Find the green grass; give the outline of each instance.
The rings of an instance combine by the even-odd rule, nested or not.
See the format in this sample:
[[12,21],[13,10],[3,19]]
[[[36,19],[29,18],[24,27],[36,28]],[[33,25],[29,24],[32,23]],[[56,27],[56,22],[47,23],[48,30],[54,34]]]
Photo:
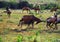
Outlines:
[[23,39],[22,35],[18,35],[17,40],[17,42],[22,42],[22,38]]
[[0,42],[2,42],[2,37],[0,35]]
[[2,20],[4,19],[0,18],[0,22],[4,21]]
[[[19,14],[16,12],[16,10],[14,10],[14,12],[12,12],[10,20],[6,14],[6,13],[3,13],[3,15],[2,17],[1,20],[3,20],[3,21],[1,21],[1,23],[0,23],[0,32],[1,32],[0,36],[2,39],[1,39],[1,42],[34,42],[35,39],[37,42],[60,42],[60,30],[57,30],[57,31],[51,31],[51,30],[48,30],[46,31],[45,29],[46,29],[46,22],[43,22],[36,25],[34,24],[34,29],[28,29],[24,31],[18,32],[16,30],[14,31],[14,29],[21,30],[21,29],[26,29],[26,26],[23,26],[23,28],[21,28],[17,26],[19,22],[19,21],[24,15],[31,15],[31,14],[24,13],[24,14],[22,13],[20,14],[20,12],[19,12]],[[42,20],[46,20],[46,19],[54,14],[49,12],[48,13],[44,13],[44,12],[39,14],[36,14],[35,13],[33,15],[35,15],[36,17],[38,17],[38,18],[42,18]],[[17,10],[17,11],[21,11],[21,10]],[[16,12],[17,14],[14,13]],[[2,11],[1,9],[0,11]],[[13,29],[13,28],[15,28]],[[45,10],[46,11],[46,10]],[[33,11],[34,12],[34,11]],[[60,16],[60,15],[59,15]],[[13,29],[13,30],[12,29]],[[45,31],[44,31],[45,30]],[[22,38],[21,38],[22,37]]]
[[[38,3],[46,3],[44,2],[51,3],[49,2],[54,3],[55,3],[55,0],[21,0],[24,1],[28,1],[30,3],[34,3],[35,5],[36,1]],[[10,2],[19,2],[19,0],[8,0]],[[7,1],[7,0],[3,0],[6,1]]]

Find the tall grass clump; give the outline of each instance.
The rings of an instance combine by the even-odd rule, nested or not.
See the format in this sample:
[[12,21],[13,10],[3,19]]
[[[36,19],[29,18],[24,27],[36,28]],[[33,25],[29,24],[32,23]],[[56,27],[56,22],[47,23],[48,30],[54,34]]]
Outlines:
[[0,42],[2,42],[2,37],[0,37]]
[[28,39],[28,41],[33,42],[34,42],[34,40],[36,36],[37,35],[31,35],[27,37]]
[[53,42],[60,42],[60,39],[56,38],[53,40],[51,41]]
[[9,20],[8,19],[7,23],[15,23],[13,21]]
[[22,38],[23,39],[22,35],[18,35],[17,40],[17,42],[22,42]]
[[2,17],[0,20],[1,21],[3,21]]
[[5,28],[3,32],[3,34],[8,34],[11,29],[9,28]]
[[39,31],[37,31],[35,35],[36,35],[36,37],[35,37],[33,42],[37,42],[37,37],[39,35]]

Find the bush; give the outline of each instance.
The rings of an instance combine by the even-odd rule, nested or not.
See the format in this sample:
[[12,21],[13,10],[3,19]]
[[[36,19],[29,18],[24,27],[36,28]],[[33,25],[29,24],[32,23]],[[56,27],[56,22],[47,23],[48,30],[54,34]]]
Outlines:
[[29,5],[30,4],[26,1],[23,1],[19,3],[19,8],[21,9],[26,6],[27,8]]
[[29,4],[29,6],[32,10],[33,8],[33,4]]
[[17,9],[18,7],[18,3],[12,2],[0,1],[0,8],[6,8],[8,6],[12,9]]
[[56,4],[52,3],[51,3],[47,5],[46,8],[46,9],[50,9],[57,6]]
[[[30,4],[26,1],[22,1],[18,3],[14,2],[10,2],[0,1],[0,8],[6,8],[8,6],[13,9],[21,9],[26,6],[26,7],[30,7],[32,9],[33,8],[33,4]],[[48,4],[44,4],[40,5],[40,7],[42,10],[49,9],[50,9],[57,6],[59,9],[60,7],[60,5],[52,3]],[[39,5],[34,6],[37,7]]]
[[9,3],[4,1],[0,1],[0,8],[6,8],[4,7],[8,6]]
[[10,2],[9,5],[11,9],[18,9],[18,3],[16,3],[12,2],[14,3]]

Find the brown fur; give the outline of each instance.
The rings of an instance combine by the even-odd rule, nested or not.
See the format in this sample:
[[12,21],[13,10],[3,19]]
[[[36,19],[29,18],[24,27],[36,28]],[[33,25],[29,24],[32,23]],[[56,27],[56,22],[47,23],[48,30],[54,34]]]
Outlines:
[[27,24],[29,26],[31,23],[32,25],[32,29],[34,27],[34,23],[35,21],[37,25],[39,22],[40,24],[41,20],[33,15],[24,15],[23,17],[19,22],[18,26],[21,24],[22,27],[22,24]]
[[30,12],[30,8],[28,7],[23,7],[22,10],[22,14],[24,10],[25,11],[26,9],[27,13]]
[[[54,18],[49,17],[48,19],[47,17],[47,22],[46,26],[48,27],[48,25],[51,29],[53,27],[50,27],[54,24],[55,25],[55,29],[57,29],[57,23],[56,25],[57,20],[57,16],[54,15]],[[51,24],[52,24],[52,25],[51,26]]]

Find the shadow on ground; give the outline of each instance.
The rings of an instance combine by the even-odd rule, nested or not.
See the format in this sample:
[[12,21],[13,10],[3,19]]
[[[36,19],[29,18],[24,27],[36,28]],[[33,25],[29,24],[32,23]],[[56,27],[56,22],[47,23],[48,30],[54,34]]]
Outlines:
[[28,28],[24,29],[20,29],[22,30],[15,29],[11,30],[17,32],[22,32],[31,31],[35,30],[40,32],[41,33],[45,32],[48,33],[60,33],[60,30],[41,30],[37,28]]

